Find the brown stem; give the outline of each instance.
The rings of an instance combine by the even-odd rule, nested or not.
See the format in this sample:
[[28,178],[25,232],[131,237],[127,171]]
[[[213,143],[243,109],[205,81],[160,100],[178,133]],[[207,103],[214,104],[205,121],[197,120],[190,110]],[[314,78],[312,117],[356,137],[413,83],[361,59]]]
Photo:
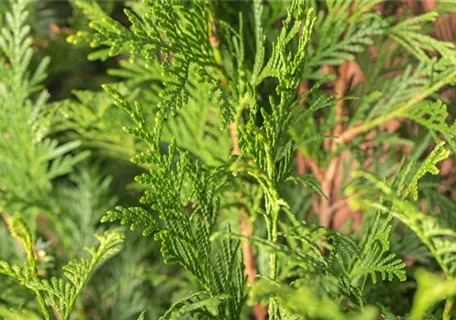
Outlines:
[[329,227],[331,222],[331,212],[329,209],[331,205],[333,193],[332,190],[333,185],[333,181],[336,171],[338,164],[338,157],[334,157],[331,161],[325,173],[323,181],[321,185],[322,191],[327,197],[327,199],[321,199],[320,210],[320,225],[325,227]]
[[316,162],[311,158],[306,158],[306,162],[309,167],[315,176],[317,180],[321,183],[323,181],[323,177],[324,175],[322,171]]
[[239,134],[237,128],[236,123],[231,123],[229,127],[229,130],[232,143],[232,154],[234,155],[238,155],[240,154],[239,143]]
[[337,142],[341,144],[347,143],[348,142],[352,140],[360,134],[365,131],[363,127],[362,126],[358,126],[347,130],[337,138]]
[[[344,62],[339,68],[339,76],[335,83],[334,89],[337,99],[342,99],[345,93],[348,81],[347,77],[350,66],[348,62]],[[344,112],[344,100],[340,100],[336,103],[335,126],[333,134],[335,136],[340,136],[343,131],[343,124],[342,120]],[[335,151],[337,144],[335,140],[333,140],[331,146],[331,151]]]
[[306,167],[305,158],[301,150],[299,148],[296,153],[297,163],[297,171],[298,175],[302,176],[303,175],[306,173]]
[[[255,266],[253,252],[252,248],[248,240],[244,239],[242,242],[242,248],[244,256],[245,271],[244,271],[247,278],[248,283],[253,283],[255,279],[256,273],[257,272]],[[248,237],[252,236],[252,231],[249,226],[248,219],[245,208],[242,207],[240,210],[240,225],[241,233],[244,237]]]
[[[327,199],[321,199],[320,210],[320,226],[329,227],[331,223],[331,218],[332,216],[330,208],[334,195],[334,183],[337,177],[339,164],[341,160],[339,156],[337,155],[331,159],[328,167],[325,173],[321,184],[323,193],[327,196]],[[344,62],[339,68],[339,76],[335,83],[334,90],[337,98],[341,98],[344,96],[348,82],[348,75],[350,67],[349,62]],[[342,134],[343,130],[344,100],[340,100],[336,103],[335,126],[333,133],[334,136],[339,136]],[[337,146],[337,142],[333,140],[330,146],[331,152],[336,152]]]
[[[248,240],[248,237],[252,236],[252,231],[249,225],[246,209],[242,207],[240,209],[240,230],[243,237],[241,242],[242,246],[244,265],[244,273],[247,277],[248,284],[254,282],[257,273],[255,265],[253,250]],[[223,65],[223,61],[221,53],[219,49],[219,43],[217,27],[214,19],[212,17],[210,28],[209,41],[214,50],[214,59],[221,65]],[[232,122],[229,127],[229,130],[232,142],[232,155],[240,155],[239,142],[239,133],[237,127],[237,122]],[[266,307],[260,303],[256,303],[253,309],[255,319],[260,320],[265,320],[267,314]],[[225,74],[221,73],[221,86],[226,87],[228,83],[228,78]],[[239,190],[239,200],[242,195],[242,190]]]
[[[316,162],[310,157],[306,157],[301,149],[298,149],[296,153],[297,167],[297,174],[301,176],[306,173],[307,169],[311,170],[317,180],[321,183],[323,179],[323,174],[320,168]],[[298,94],[304,94],[308,89],[308,85],[307,81],[303,81],[300,85],[298,89]],[[312,204],[312,210],[310,213],[309,218],[313,218],[311,217],[318,212],[318,202],[314,201]],[[299,107],[303,106],[306,100],[304,97],[299,100]]]

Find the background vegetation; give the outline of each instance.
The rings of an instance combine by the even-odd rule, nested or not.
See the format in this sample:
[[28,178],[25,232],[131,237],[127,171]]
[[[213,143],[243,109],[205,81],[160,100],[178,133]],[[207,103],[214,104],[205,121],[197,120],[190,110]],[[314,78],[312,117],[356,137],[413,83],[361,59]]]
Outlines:
[[456,277],[456,203],[454,155],[456,144],[455,103],[456,63],[454,2],[416,1],[125,1],[0,1],[0,10],[0,246],[0,319],[177,319],[451,319],[455,313]]

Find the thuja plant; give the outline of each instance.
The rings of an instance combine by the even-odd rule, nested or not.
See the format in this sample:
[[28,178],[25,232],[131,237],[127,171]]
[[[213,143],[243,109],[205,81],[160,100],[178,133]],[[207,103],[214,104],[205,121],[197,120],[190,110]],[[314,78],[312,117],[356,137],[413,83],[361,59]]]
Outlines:
[[[433,38],[426,30],[439,15],[453,9],[449,4],[415,17],[381,2],[322,1],[261,2],[147,1],[125,10],[128,26],[108,17],[96,3],[76,1],[75,5],[88,15],[92,31],[79,32],[69,38],[72,43],[88,42],[93,47],[102,47],[90,55],[89,59],[105,59],[112,56],[129,57],[114,74],[127,80],[119,84],[102,86],[133,120],[123,130],[140,141],[142,150],[132,161],[150,170],[135,179],[146,189],[140,207],[119,207],[107,213],[102,222],[120,221],[161,242],[161,252],[166,262],[180,264],[199,284],[201,291],[193,291],[174,303],[163,318],[185,315],[195,318],[233,319],[246,316],[245,303],[252,305],[255,318],[284,319],[288,318],[375,319],[379,313],[372,304],[380,305],[384,317],[394,317],[382,300],[374,301],[375,289],[370,283],[393,281],[395,290],[400,290],[399,282],[415,275],[398,254],[398,240],[392,251],[391,232],[407,234],[409,241],[405,246],[417,246],[437,262],[445,279],[436,281],[433,293],[425,297],[426,288],[436,276],[420,270],[416,274],[417,289],[414,306],[405,312],[412,320],[434,315],[449,320],[453,312],[454,276],[454,231],[445,220],[422,212],[417,202],[418,181],[428,173],[438,174],[437,163],[449,157],[454,145],[454,126],[449,123],[447,107],[436,95],[456,81],[454,44]],[[356,214],[361,207],[363,216],[361,234],[357,236],[337,232],[336,215]],[[139,91],[133,98],[121,93],[126,88]],[[436,141],[438,147],[426,157],[426,151]],[[412,128],[416,133],[405,137],[402,132]],[[399,180],[395,185],[383,184],[390,179]],[[409,162],[404,174],[399,164]],[[446,300],[443,309],[435,303]],[[248,279],[246,285],[240,269]],[[366,181],[375,185],[366,187]]]
[[[49,124],[52,120],[52,113],[47,103],[48,93],[42,89],[49,59],[45,58],[38,65],[34,71],[30,72],[33,54],[32,41],[30,37],[30,27],[27,23],[28,16],[27,2],[13,1],[5,16],[0,38],[1,63],[0,86],[0,133],[0,211],[3,219],[11,234],[22,246],[11,256],[25,256],[23,263],[11,263],[0,259],[0,274],[18,282],[35,296],[42,318],[47,319],[68,319],[79,295],[94,268],[103,261],[116,253],[124,238],[122,232],[108,231],[94,236],[100,242],[97,247],[87,246],[88,256],[71,260],[63,266],[63,275],[54,274],[48,275],[45,270],[50,258],[37,242],[31,230],[37,230],[37,216],[55,225],[54,236],[62,236],[67,254],[73,255],[71,248],[80,245],[76,253],[81,256],[87,238],[76,236],[85,233],[74,226],[75,220],[71,215],[72,200],[64,201],[64,196],[58,197],[55,185],[55,180],[72,172],[74,166],[87,156],[87,152],[70,153],[80,146],[80,142],[76,140],[62,143],[51,137]],[[12,304],[13,310],[1,310],[1,317],[9,319],[23,319],[37,315]],[[8,278],[2,278],[0,283],[2,306],[4,300],[15,296]],[[6,243],[7,239],[2,237],[2,246],[1,259],[6,258],[11,243]],[[78,195],[77,188],[70,188],[72,195]],[[99,183],[97,191],[103,192],[103,186]],[[23,291],[22,298],[26,299],[29,295]],[[88,224],[83,227],[88,230]],[[83,200],[79,196],[77,201]]]
[[[456,126],[448,106],[455,102],[452,87],[456,81],[456,46],[432,31],[456,9],[453,3],[427,4],[418,9],[401,2],[367,1],[199,1],[147,0],[143,2],[124,2],[124,17],[112,18],[97,1],[71,1],[71,6],[86,17],[86,25],[79,23],[66,40],[73,45],[93,47],[88,60],[119,61],[116,68],[107,70],[117,81],[103,85],[104,92],[74,91],[75,98],[55,102],[52,108],[44,109],[45,96],[34,101],[47,59],[38,68],[36,77],[26,74],[31,54],[25,19],[26,4],[15,2],[0,41],[4,55],[2,81],[7,117],[19,110],[38,125],[30,126],[18,119],[2,120],[5,145],[0,158],[6,169],[21,175],[15,180],[7,178],[0,180],[2,203],[12,235],[23,243],[28,258],[22,268],[2,261],[0,272],[12,276],[33,292],[45,318],[68,318],[93,266],[115,253],[124,236],[111,230],[98,237],[101,243],[98,249],[89,248],[90,257],[67,264],[62,270],[70,282],[58,278],[38,279],[31,234],[21,218],[42,212],[59,227],[62,209],[55,209],[53,178],[65,178],[89,151],[116,164],[130,158],[139,170],[134,189],[143,192],[136,205],[115,206],[100,219],[104,223],[116,221],[159,243],[161,256],[172,272],[166,273],[169,281],[175,274],[186,279],[179,286],[179,294],[171,297],[160,319],[398,319],[451,319],[455,314],[456,278],[456,246],[453,155],[455,148]],[[30,199],[21,186],[22,181],[44,181]],[[27,137],[11,143],[18,135],[10,133],[10,122],[23,125],[12,128]],[[48,150],[52,156],[35,157],[31,150]],[[41,180],[28,177],[39,172]],[[18,166],[17,158],[28,160]],[[141,312],[141,320],[150,315]],[[120,135],[120,125],[127,135]]]

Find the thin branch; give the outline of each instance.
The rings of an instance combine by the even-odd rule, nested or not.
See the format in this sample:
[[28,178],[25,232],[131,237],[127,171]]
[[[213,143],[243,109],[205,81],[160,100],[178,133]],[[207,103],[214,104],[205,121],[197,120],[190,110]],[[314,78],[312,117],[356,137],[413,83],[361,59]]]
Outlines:
[[346,143],[352,140],[362,133],[366,132],[377,127],[386,122],[390,120],[403,117],[406,112],[412,107],[416,104],[422,101],[432,94],[440,89],[452,81],[456,78],[456,71],[454,71],[448,75],[444,78],[429,88],[416,96],[403,105],[397,108],[388,114],[383,116],[380,116],[372,120],[347,130],[343,133],[336,139],[337,143],[341,144]]
[[[253,233],[249,225],[247,213],[244,207],[240,207],[240,230],[243,237],[241,241],[242,247],[244,266],[244,273],[247,277],[248,284],[254,283],[257,272],[255,265],[255,261],[252,247],[248,239]],[[239,142],[239,134],[237,128],[236,123],[230,123],[229,130],[230,134],[232,143],[232,155],[240,155]],[[256,303],[253,309],[254,313],[255,319],[260,320],[265,320],[267,314],[266,307],[260,303]],[[242,190],[239,190],[239,199],[242,195]]]
[[[334,196],[334,181],[336,177],[338,167],[341,160],[337,155],[332,158],[326,171],[322,183],[322,190],[328,199],[321,199],[320,212],[320,226],[329,227],[331,223],[331,210],[329,210]],[[335,83],[335,87],[334,88],[336,96],[339,99],[336,104],[335,127],[333,133],[334,136],[340,136],[343,131],[343,123],[342,121],[344,113],[344,101],[340,99],[344,96],[348,83],[349,62],[344,62],[339,68],[339,76]],[[335,153],[337,148],[337,142],[333,140],[330,147],[332,153]]]
[[[244,237],[241,242],[243,255],[244,266],[244,273],[247,277],[248,284],[254,282],[257,272],[255,265],[255,261],[252,247],[247,238],[252,236],[252,231],[249,225],[248,217],[245,208],[241,207],[239,212],[240,216],[240,229],[241,233]],[[223,60],[221,52],[219,48],[219,43],[217,27],[215,22],[212,17],[211,26],[211,33],[209,36],[209,40],[213,49],[215,61],[221,65],[223,65]],[[232,155],[240,155],[239,142],[239,133],[237,127],[237,122],[232,122],[229,127],[229,131],[232,143]],[[260,303],[256,303],[253,309],[253,312],[256,320],[265,320],[267,314],[266,307]],[[222,86],[226,87],[228,84],[228,78],[221,69],[221,77],[220,81]],[[243,194],[241,188],[239,191],[239,200]]]

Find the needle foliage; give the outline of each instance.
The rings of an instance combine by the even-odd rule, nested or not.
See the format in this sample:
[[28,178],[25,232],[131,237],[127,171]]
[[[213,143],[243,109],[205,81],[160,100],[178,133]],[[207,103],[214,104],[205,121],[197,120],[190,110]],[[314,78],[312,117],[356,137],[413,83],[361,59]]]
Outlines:
[[[456,9],[451,3],[416,12],[406,2],[333,0],[250,1],[164,0],[126,1],[73,1],[56,3],[14,1],[0,6],[0,212],[4,220],[0,227],[0,318],[11,319],[305,319],[453,319],[455,314],[456,279],[455,178],[456,125],[453,109],[456,78],[456,48],[451,41],[441,40],[433,28]],[[75,74],[86,77],[82,83]]]

